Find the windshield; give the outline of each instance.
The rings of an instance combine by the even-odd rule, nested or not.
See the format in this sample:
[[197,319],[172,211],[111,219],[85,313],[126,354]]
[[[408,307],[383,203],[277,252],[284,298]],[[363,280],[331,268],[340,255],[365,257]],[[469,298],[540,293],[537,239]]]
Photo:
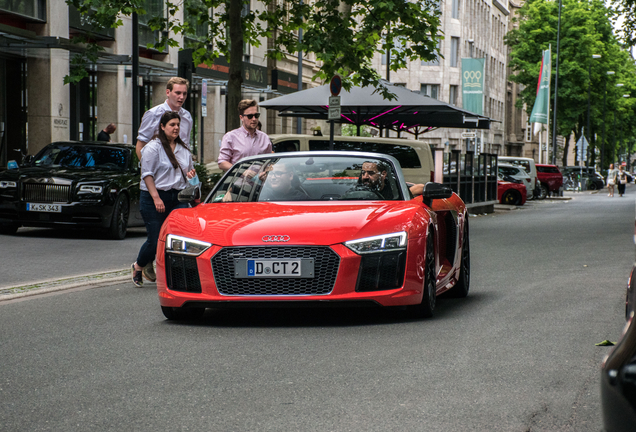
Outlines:
[[292,201],[357,200],[403,200],[402,193],[393,165],[387,160],[378,158],[322,156],[314,157],[300,157],[266,158],[255,161],[245,162],[235,165],[211,195],[210,202],[247,202]]
[[83,145],[61,144],[54,144],[46,147],[37,155],[33,163],[36,167],[65,168],[80,168],[93,169],[116,170],[125,170],[127,166],[127,153],[124,149],[113,147],[112,148]]

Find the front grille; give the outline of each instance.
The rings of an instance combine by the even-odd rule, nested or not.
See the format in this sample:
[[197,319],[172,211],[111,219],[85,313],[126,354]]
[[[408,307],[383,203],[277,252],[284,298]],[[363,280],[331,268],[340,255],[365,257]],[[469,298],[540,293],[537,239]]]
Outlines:
[[386,290],[398,288],[403,284],[405,268],[406,255],[406,251],[400,251],[396,252],[370,254],[362,256],[357,285],[356,292],[365,292],[381,290]]
[[201,293],[201,285],[195,256],[194,257],[170,254],[166,254],[166,278],[168,287],[170,290]]
[[[256,247],[230,247],[221,249],[211,260],[216,286],[221,295],[324,295],[331,292],[336,281],[340,260],[339,256],[328,247],[272,246],[273,247],[260,246]],[[312,258],[314,262],[314,278],[235,278],[234,258],[256,259],[277,258],[283,259]]]
[[23,200],[28,201],[42,203],[67,203],[71,201],[71,190],[69,185],[39,184],[41,183],[23,183]]

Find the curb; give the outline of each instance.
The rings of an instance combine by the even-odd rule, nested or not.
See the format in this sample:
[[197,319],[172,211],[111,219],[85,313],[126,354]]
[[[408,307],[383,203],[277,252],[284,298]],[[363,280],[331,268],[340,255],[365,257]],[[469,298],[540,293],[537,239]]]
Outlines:
[[130,277],[130,269],[98,273],[77,276],[69,278],[42,281],[30,284],[0,288],[0,302],[12,300],[31,296],[45,294],[74,288],[95,287],[104,286],[113,283],[127,281]]

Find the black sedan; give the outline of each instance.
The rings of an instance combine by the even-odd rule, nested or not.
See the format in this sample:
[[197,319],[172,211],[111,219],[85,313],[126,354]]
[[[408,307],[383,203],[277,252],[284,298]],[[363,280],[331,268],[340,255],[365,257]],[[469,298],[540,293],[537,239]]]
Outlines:
[[634,315],[634,305],[636,298],[636,264],[630,276],[627,288],[626,301],[626,309],[627,323],[622,337],[602,365],[601,384],[601,394],[604,428],[607,432],[630,431],[636,431],[636,322]]
[[34,156],[28,156],[21,168],[0,170],[0,234],[14,234],[20,226],[45,227],[71,227],[96,228],[104,230],[110,238],[124,239],[128,226],[143,226],[143,221],[139,212],[139,192],[140,172],[133,145],[126,144],[63,141],[51,143]]

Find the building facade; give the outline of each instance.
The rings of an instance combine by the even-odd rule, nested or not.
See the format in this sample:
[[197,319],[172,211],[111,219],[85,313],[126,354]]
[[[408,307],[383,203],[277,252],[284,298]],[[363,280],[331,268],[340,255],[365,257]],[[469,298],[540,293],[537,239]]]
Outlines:
[[[132,47],[133,26],[131,17],[122,17],[123,25],[117,28],[99,31],[91,35],[104,49],[97,62],[87,67],[88,77],[76,84],[64,84],[64,77],[68,75],[73,55],[85,47],[73,43],[73,39],[89,30],[85,18],[63,0],[0,0],[0,163],[5,167],[8,160],[21,160],[23,155],[36,153],[50,142],[61,140],[94,140],[99,132],[110,123],[118,125],[111,141],[134,143],[132,94],[135,85],[140,91],[139,113],[141,117],[146,110],[165,101],[165,85],[169,78],[178,74],[179,50],[189,46],[190,40],[180,35],[171,35],[180,45],[163,51],[148,48],[158,37],[148,26],[149,17],[167,13],[163,0],[147,0],[147,14],[139,17],[138,46]],[[196,65],[193,72],[190,93],[185,106],[193,114],[194,124],[191,139],[200,160],[206,163],[217,159],[221,139],[227,128],[226,123],[226,93],[229,68],[224,58],[219,58],[213,66]],[[298,90],[298,59],[292,55],[282,60],[267,59],[268,40],[263,39],[259,47],[246,46],[243,61],[243,97],[259,100]],[[267,133],[296,132],[296,121],[263,112],[262,123]],[[303,59],[303,88],[310,84],[316,66],[310,55]],[[139,76],[132,77],[132,59],[133,49],[139,53]],[[182,7],[174,18],[189,20]],[[301,125],[304,133],[314,124],[303,121]],[[197,35],[204,38],[207,28],[197,28]],[[202,110],[202,96],[206,96],[207,113]],[[251,7],[262,7],[261,3],[252,0]]]

